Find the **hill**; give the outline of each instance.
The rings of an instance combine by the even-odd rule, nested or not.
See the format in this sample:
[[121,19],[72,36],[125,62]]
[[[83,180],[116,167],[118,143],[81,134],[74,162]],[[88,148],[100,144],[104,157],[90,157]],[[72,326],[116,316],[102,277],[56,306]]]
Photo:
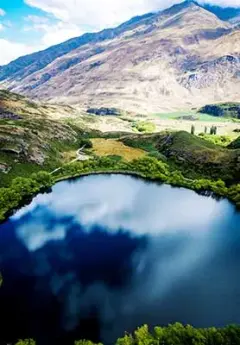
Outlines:
[[71,151],[75,152],[79,147],[79,141],[81,137],[82,130],[51,119],[58,111],[64,113],[70,108],[41,105],[16,94],[10,93],[0,89],[0,186],[7,185],[9,180],[16,176],[27,175],[32,172],[44,169],[53,169],[63,161],[66,154]]
[[145,112],[149,113],[202,106],[207,103],[212,103],[230,101],[238,101],[240,97],[240,80],[238,76],[240,67],[240,29],[229,22],[221,20],[211,12],[191,1],[187,1],[158,13],[152,13],[137,17],[113,29],[104,30],[98,33],[84,35],[48,49],[19,59],[7,65],[0,68],[0,79],[3,86],[25,95],[44,100],[74,104],[79,104],[86,108],[97,107],[113,107],[132,111]]
[[122,141],[127,145],[144,149],[148,151],[155,156],[159,156],[163,160],[167,161],[171,164],[173,169],[177,168],[182,171],[185,176],[193,178],[197,178],[202,177],[216,179],[220,178],[228,183],[239,182],[240,170],[240,150],[232,146],[233,150],[216,145],[201,138],[184,131],[177,132],[164,132],[156,134],[139,136],[140,135],[131,135],[123,138]]

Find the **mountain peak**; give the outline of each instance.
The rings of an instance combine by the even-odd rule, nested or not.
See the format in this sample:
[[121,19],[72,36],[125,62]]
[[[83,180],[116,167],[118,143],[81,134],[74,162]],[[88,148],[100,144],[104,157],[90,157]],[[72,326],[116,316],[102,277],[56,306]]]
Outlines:
[[189,8],[201,7],[196,1],[190,0],[186,0],[182,2],[174,5],[167,9],[162,12],[163,13],[165,13],[171,15],[177,14],[177,13]]
[[193,0],[186,0],[183,2],[179,4],[182,4],[187,7],[190,6],[199,6],[197,2]]

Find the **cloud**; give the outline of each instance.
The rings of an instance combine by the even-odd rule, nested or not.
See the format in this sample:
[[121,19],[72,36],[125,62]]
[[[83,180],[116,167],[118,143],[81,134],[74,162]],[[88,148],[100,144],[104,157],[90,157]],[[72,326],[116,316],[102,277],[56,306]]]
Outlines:
[[32,46],[28,46],[28,45],[15,42],[0,38],[0,53],[1,51],[0,58],[0,65],[2,65],[6,64],[15,59],[19,57],[30,53],[37,49],[36,47]]
[[[182,0],[113,0],[67,0],[69,1],[61,0],[24,0],[29,5],[38,8],[52,15],[62,21],[75,24],[81,27],[89,27],[95,30],[102,29],[108,27],[114,26],[129,19],[134,16],[143,14],[148,12],[160,10],[170,7],[174,4],[182,2]],[[226,7],[229,6],[233,6],[237,7],[240,6],[240,0],[202,0],[201,3],[209,3]]]
[[30,25],[25,27],[24,30],[27,31],[37,30],[39,32],[40,30],[43,34],[41,39],[41,43],[44,48],[60,43],[66,40],[80,35],[83,33],[80,28],[80,27],[75,24],[63,22],[64,21],[57,21],[56,23],[52,23],[47,17],[39,16],[28,16],[25,20],[31,23]]
[[[26,44],[8,40],[4,38],[0,38],[0,66],[8,63],[21,56],[33,53],[33,52],[42,50],[71,38],[81,35],[82,33],[81,29],[77,25],[60,21],[51,22],[48,17],[38,16],[32,16],[34,15],[24,18],[28,24],[23,28],[23,31],[32,31],[34,30],[43,35],[38,42],[34,45]],[[0,31],[2,31],[8,27],[12,24],[8,22],[3,24],[0,23]]]
[[73,23],[82,27],[87,27],[93,30],[96,30],[117,25],[127,20],[136,15],[140,15],[149,12],[165,8],[177,3],[181,2],[181,0],[160,1],[156,0],[131,0],[130,2],[127,0],[103,0],[99,1],[93,0],[67,0],[69,1],[61,0],[25,0],[26,3],[31,6],[36,7],[46,12],[51,14],[56,18],[64,22]]
[[[19,236],[31,252],[44,246],[48,241],[57,240],[59,235],[61,239],[66,236],[70,228],[66,227],[65,232],[53,229],[47,224],[48,220],[47,211],[56,217],[60,214],[64,217],[72,219],[87,231],[91,232],[92,228],[96,226],[103,226],[112,234],[117,232],[121,229],[126,229],[134,233],[138,236],[149,234],[155,235],[158,234],[170,233],[175,234],[177,228],[185,232],[194,234],[193,228],[198,233],[208,232],[209,227],[216,218],[220,218],[221,208],[221,203],[217,204],[213,199],[202,197],[188,190],[182,190],[180,194],[174,189],[168,186],[163,186],[159,189],[153,184],[142,183],[139,187],[139,181],[135,180],[130,177],[114,176],[115,177],[103,176],[97,177],[95,176],[81,179],[78,183],[69,184],[63,191],[65,184],[59,184],[54,187],[55,193],[39,195],[34,199],[32,203],[16,213],[12,218],[16,220],[27,215],[31,210],[35,215],[30,224],[25,223],[19,232]],[[36,240],[36,233],[31,231],[35,224],[38,224],[38,218],[44,219],[45,225],[37,225],[38,231],[38,236]],[[42,206],[43,214],[37,208],[38,204]]]
[[29,15],[24,19],[28,22],[30,22],[37,25],[44,24],[50,23],[49,22],[49,18],[44,16],[30,15]]
[[0,8],[0,16],[4,16],[6,13],[3,9]]

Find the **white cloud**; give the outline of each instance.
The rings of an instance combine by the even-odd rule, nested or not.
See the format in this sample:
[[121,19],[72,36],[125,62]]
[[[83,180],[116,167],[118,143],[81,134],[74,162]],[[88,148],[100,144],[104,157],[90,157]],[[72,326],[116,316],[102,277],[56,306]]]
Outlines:
[[[174,4],[182,2],[182,0],[113,0],[55,0],[25,0],[26,3],[31,6],[36,7],[44,11],[53,15],[62,21],[70,23],[74,23],[82,27],[90,27],[95,30],[113,26],[125,21],[136,15],[140,15],[149,12],[168,8]],[[223,6],[240,6],[240,0],[202,0],[201,3],[210,3]]]
[[1,51],[0,58],[0,65],[2,65],[6,64],[20,56],[22,56],[30,53],[37,49],[36,47],[32,46],[32,47],[27,45],[4,39],[0,38],[0,53]]
[[61,0],[25,0],[26,3],[31,6],[36,7],[48,13],[50,13],[60,20],[66,22],[73,23],[82,27],[89,27],[96,30],[116,25],[127,20],[136,15],[140,15],[149,12],[168,7],[176,3],[182,2],[179,0],[170,0],[166,1],[152,0],[100,0],[67,0],[69,1]]
[[49,23],[49,18],[41,16],[33,15],[28,15],[25,19],[26,21],[36,24],[44,24]]
[[0,31],[4,30],[4,28],[3,24],[0,23]]
[[42,44],[45,46],[50,46],[67,40],[68,39],[79,36],[83,33],[80,28],[76,25],[72,24],[68,24],[63,22],[60,22],[55,25],[47,25],[45,29],[44,28],[45,33],[42,38]]
[[4,16],[6,13],[3,9],[0,8],[0,16]]
[[29,16],[25,19],[29,22],[31,22],[31,25],[24,28],[25,31],[30,31],[35,30],[40,31],[44,34],[41,39],[41,43],[44,48],[48,47],[52,45],[57,44],[66,40],[80,35],[83,33],[80,28],[80,27],[75,24],[63,22],[64,21],[59,21],[55,23],[51,23],[47,17],[33,16]]

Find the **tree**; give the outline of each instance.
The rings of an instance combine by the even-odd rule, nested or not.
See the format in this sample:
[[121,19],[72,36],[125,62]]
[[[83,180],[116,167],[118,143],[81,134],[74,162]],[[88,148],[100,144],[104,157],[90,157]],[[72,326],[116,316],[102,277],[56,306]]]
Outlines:
[[210,130],[210,134],[212,135],[216,135],[217,133],[217,127],[216,126],[212,126]]
[[191,134],[194,135],[195,133],[195,126],[193,124],[191,127]]
[[40,171],[40,172],[32,174],[31,177],[34,181],[36,181],[43,187],[49,187],[51,186],[53,182],[53,178],[52,177],[49,173],[44,171]]
[[32,339],[27,339],[23,340],[19,340],[15,345],[36,345],[36,342]]

